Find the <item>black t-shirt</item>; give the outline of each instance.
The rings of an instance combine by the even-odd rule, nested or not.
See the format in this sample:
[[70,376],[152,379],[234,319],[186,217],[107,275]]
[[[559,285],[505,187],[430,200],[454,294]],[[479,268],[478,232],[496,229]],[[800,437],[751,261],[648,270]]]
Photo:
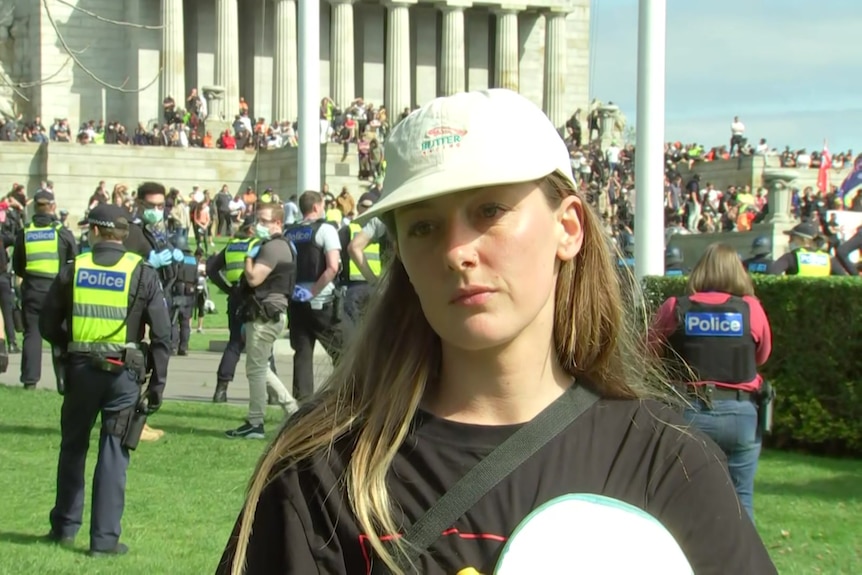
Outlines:
[[[601,400],[496,487],[440,537],[420,561],[420,574],[453,575],[468,567],[490,574],[509,535],[530,512],[553,498],[570,493],[601,494],[627,502],[652,514],[673,534],[697,574],[755,573],[765,575],[777,573],[750,519],[737,500],[721,451],[709,440],[694,430],[687,430],[682,419],[670,409],[655,402]],[[354,439],[348,436],[336,442],[331,453],[283,471],[265,489],[258,504],[247,558],[249,575],[286,574],[368,575],[373,552],[349,509],[342,478]],[[516,430],[519,426],[479,426],[451,422],[420,412],[411,432],[396,456],[389,477],[396,525],[412,524],[472,467]],[[229,573],[238,522],[216,573]]]

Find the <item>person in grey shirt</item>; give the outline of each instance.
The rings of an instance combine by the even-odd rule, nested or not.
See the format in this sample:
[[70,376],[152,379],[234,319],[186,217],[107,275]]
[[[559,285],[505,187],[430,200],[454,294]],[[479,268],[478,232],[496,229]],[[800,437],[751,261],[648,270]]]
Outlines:
[[294,287],[296,267],[291,247],[283,235],[284,210],[279,204],[261,204],[256,215],[255,234],[264,242],[253,247],[246,256],[243,281],[243,308],[246,315],[245,328],[246,373],[249,384],[249,410],[246,422],[239,428],[225,432],[228,438],[264,439],[264,419],[267,403],[267,386],[277,398],[277,401],[288,415],[297,410],[297,402],[270,367],[270,358],[275,340],[281,336],[285,327],[288,295]]

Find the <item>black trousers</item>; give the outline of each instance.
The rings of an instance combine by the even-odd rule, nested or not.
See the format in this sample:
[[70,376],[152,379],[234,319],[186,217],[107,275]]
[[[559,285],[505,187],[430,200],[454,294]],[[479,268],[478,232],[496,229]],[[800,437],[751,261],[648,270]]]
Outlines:
[[192,313],[192,306],[187,305],[183,305],[178,307],[177,321],[172,324],[172,348],[181,351],[187,351],[188,349],[191,330],[190,324]]
[[289,340],[294,353],[293,380],[293,394],[297,401],[302,402],[312,395],[314,390],[314,375],[313,356],[315,343],[319,341],[334,363],[339,359],[343,343],[343,335],[340,320],[334,303],[325,304],[320,310],[312,309],[309,303],[296,302],[291,300],[289,304]]
[[0,310],[2,313],[5,329],[5,335],[7,343],[12,343],[16,342],[16,336],[14,328],[13,316],[14,302],[14,294],[11,281],[11,276],[7,273],[0,273]]
[[[242,330],[243,323],[238,314],[238,310],[239,302],[237,297],[233,295],[229,295],[227,299],[227,305],[229,336],[229,341],[223,353],[217,369],[217,382],[232,382],[235,376],[236,368],[245,347],[244,338]],[[270,366],[273,372],[277,374],[277,368],[274,360],[274,356],[270,356]]]
[[[42,356],[43,342],[38,323],[40,314],[46,294],[41,292],[25,290],[22,305],[24,332],[20,382],[26,385],[36,385],[41,379]],[[60,352],[51,347],[55,376],[60,380],[63,376],[63,369],[59,360]]]
[[72,358],[67,367],[66,390],[61,412],[61,442],[57,475],[57,491],[55,505],[50,514],[51,531],[59,537],[74,537],[81,526],[85,496],[84,473],[91,432],[97,418],[101,413],[101,426],[97,462],[94,473],[90,533],[90,548],[96,550],[109,550],[115,548],[121,533],[121,522],[125,499],[126,473],[129,461],[129,451],[121,445],[122,439],[108,432],[114,428],[118,415],[136,404],[139,397],[139,384],[128,370],[116,375],[89,366],[83,358]]

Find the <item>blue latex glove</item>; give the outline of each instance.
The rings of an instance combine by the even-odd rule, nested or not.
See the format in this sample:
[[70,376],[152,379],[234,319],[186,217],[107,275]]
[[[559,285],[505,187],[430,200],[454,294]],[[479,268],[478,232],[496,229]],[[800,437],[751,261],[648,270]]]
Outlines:
[[255,245],[250,249],[249,249],[246,256],[253,259],[256,258],[260,251],[260,245],[259,244]]
[[172,263],[173,259],[171,251],[169,249],[165,249],[158,253],[158,257],[162,267],[170,265]]
[[308,302],[313,298],[313,294],[306,288],[297,285],[294,289],[291,299],[298,302]]
[[151,251],[148,258],[148,263],[153,267],[157,269],[168,265],[172,262],[172,256],[169,250],[166,249],[160,252]]
[[177,262],[181,262],[184,260],[184,256],[182,251],[178,249],[174,248],[172,252],[172,257],[173,261]]

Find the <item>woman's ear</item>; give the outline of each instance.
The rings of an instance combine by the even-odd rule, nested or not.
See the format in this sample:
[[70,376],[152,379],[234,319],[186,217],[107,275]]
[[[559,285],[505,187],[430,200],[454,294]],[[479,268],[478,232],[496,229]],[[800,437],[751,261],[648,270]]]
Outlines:
[[557,210],[557,215],[559,234],[557,253],[557,258],[562,261],[569,261],[574,259],[581,250],[583,243],[583,212],[584,208],[579,198],[573,195],[569,195],[563,199]]

